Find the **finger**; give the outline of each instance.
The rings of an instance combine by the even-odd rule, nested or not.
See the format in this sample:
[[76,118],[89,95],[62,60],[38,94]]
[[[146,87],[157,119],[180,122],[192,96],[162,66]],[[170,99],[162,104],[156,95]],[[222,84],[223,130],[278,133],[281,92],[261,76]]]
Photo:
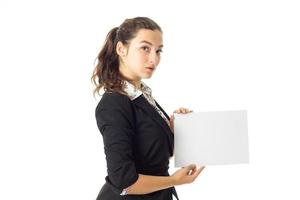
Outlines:
[[188,113],[193,112],[187,108],[180,108],[180,111],[183,113]]
[[188,109],[186,111],[185,109],[185,114],[192,112]]
[[191,170],[189,174],[189,175],[193,175],[197,172],[197,168],[195,168]]
[[189,113],[194,111],[190,110],[187,108],[180,107],[179,109],[173,111],[173,113],[182,114],[184,114]]
[[185,113],[185,111],[181,109],[177,109],[179,110],[175,110],[173,113],[181,114]]
[[205,167],[202,167],[198,169],[193,175],[195,178],[199,176],[199,175],[202,171],[204,168]]
[[201,170],[199,168],[193,175],[194,178],[197,178],[201,172]]
[[180,110],[179,111],[183,113],[185,113],[187,109],[182,107],[178,109]]
[[191,175],[198,176],[205,167],[203,166],[197,169],[197,167],[191,170],[191,173],[188,175]]
[[177,113],[177,114],[181,112],[178,110],[174,110],[173,113]]
[[187,166],[186,165],[186,169],[189,171],[195,169],[197,166],[195,164],[191,164]]
[[178,107],[180,108],[176,109],[176,111],[180,112],[186,109],[187,108],[182,107]]

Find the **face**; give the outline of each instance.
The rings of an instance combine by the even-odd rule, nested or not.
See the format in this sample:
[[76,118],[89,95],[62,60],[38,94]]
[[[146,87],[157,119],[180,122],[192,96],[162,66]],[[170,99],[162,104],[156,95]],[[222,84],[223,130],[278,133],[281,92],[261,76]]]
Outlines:
[[156,69],[160,61],[163,43],[162,45],[162,33],[158,30],[154,30],[154,31],[146,29],[140,29],[136,35],[136,37],[131,40],[127,46],[125,46],[120,42],[118,42],[117,47],[117,52],[120,58],[120,65],[119,69],[122,75],[131,80],[135,81],[139,81],[144,78],[150,78]]

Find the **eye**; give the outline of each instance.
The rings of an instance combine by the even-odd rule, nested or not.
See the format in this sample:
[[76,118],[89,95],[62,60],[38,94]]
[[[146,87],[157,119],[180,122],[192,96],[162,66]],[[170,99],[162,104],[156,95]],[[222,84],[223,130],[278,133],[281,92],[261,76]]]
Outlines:
[[160,49],[155,52],[159,54],[163,52],[163,50],[161,49]]
[[146,46],[144,46],[140,48],[142,48],[142,49],[148,52],[150,51],[150,48]]

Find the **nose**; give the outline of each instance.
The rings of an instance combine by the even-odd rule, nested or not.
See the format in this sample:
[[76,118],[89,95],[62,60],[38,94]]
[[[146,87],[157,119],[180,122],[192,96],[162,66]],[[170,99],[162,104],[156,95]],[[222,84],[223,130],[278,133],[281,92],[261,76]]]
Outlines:
[[154,65],[155,66],[157,66],[160,60],[160,59],[156,52],[155,51],[151,53],[149,57],[149,59],[150,63]]

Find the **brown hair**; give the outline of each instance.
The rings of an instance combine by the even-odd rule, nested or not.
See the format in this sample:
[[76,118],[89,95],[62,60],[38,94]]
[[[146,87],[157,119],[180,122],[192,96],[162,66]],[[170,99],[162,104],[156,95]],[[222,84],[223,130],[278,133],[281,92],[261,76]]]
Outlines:
[[121,25],[110,30],[106,37],[105,42],[96,59],[98,62],[93,72],[91,79],[95,86],[93,93],[95,96],[96,92],[100,96],[99,92],[103,87],[105,92],[106,91],[110,92],[115,91],[126,95],[126,93],[123,88],[124,88],[123,80],[127,80],[119,73],[119,57],[116,51],[116,45],[119,40],[125,45],[129,45],[131,39],[132,39],[136,36],[137,32],[141,29],[158,30],[162,32],[160,26],[151,19],[147,17],[135,17],[137,18],[126,19]]

